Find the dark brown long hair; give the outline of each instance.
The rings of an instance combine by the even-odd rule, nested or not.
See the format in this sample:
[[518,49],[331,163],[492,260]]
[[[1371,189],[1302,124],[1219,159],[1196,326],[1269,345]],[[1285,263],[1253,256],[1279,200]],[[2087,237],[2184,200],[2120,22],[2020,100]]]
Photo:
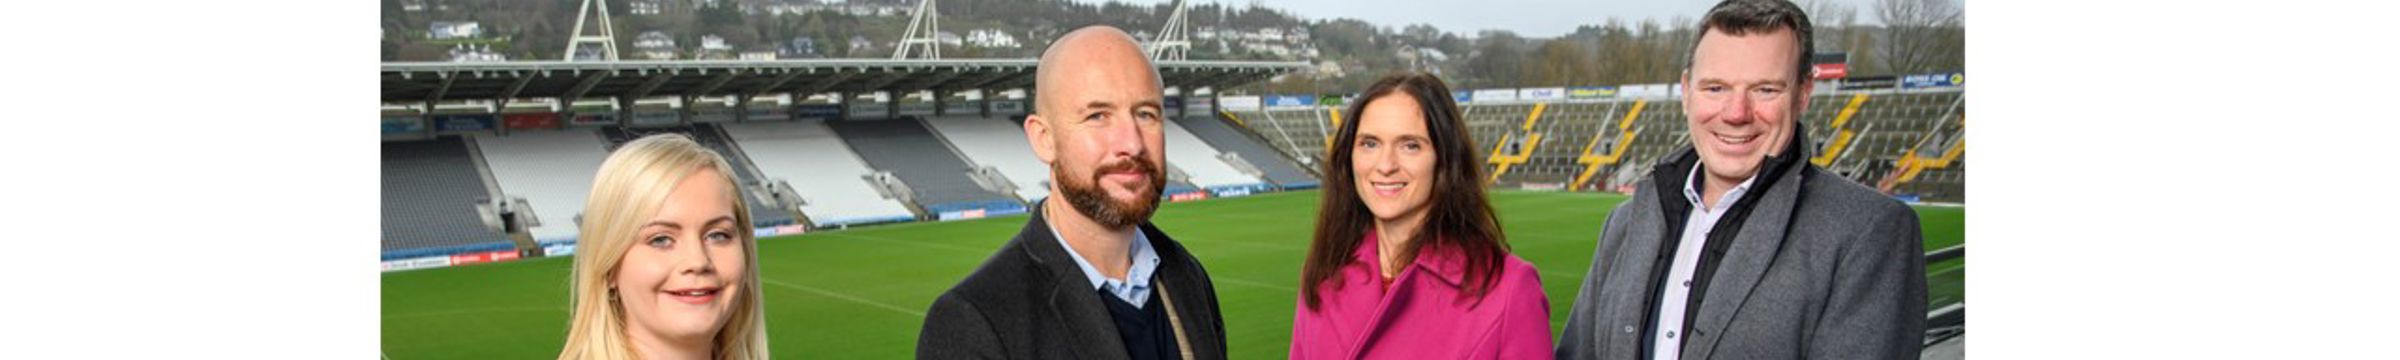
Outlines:
[[1355,120],[1370,103],[1390,94],[1405,94],[1413,97],[1425,120],[1436,158],[1428,213],[1412,239],[1397,257],[1403,264],[1412,262],[1420,250],[1438,247],[1455,248],[1463,255],[1465,270],[1464,295],[1480,298],[1497,280],[1504,258],[1509,250],[1483,187],[1483,172],[1476,153],[1477,146],[1469,135],[1449,88],[1437,77],[1419,71],[1385,75],[1358,96],[1347,110],[1354,120],[1343,123],[1321,172],[1327,177],[1321,195],[1321,205],[1313,240],[1303,270],[1302,295],[1311,311],[1321,303],[1318,286],[1334,279],[1374,225],[1374,216],[1360,199],[1354,182],[1351,150],[1356,142],[1359,121]]

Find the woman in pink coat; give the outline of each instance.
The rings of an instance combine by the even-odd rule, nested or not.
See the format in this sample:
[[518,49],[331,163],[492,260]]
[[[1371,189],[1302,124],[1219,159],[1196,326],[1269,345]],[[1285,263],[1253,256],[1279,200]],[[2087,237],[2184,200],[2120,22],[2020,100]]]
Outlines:
[[1535,267],[1510,253],[1482,186],[1484,173],[1449,89],[1436,77],[1420,72],[1387,75],[1369,88],[1349,110],[1358,120],[1343,125],[1322,172],[1327,176],[1317,228],[1304,268],[1290,351],[1292,359],[1547,359],[1552,357],[1548,302]]

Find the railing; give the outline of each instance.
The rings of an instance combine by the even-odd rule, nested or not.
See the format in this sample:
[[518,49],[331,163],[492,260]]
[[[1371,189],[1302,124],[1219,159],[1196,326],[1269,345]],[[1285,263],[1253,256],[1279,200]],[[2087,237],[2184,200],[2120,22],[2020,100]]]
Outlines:
[[[1964,301],[1950,304],[1929,311],[1926,315],[1926,324],[1923,345],[1930,345],[1950,340],[1964,335],[1965,310]],[[1961,259],[1965,256],[1964,244],[1924,253],[1924,263],[1931,264]]]

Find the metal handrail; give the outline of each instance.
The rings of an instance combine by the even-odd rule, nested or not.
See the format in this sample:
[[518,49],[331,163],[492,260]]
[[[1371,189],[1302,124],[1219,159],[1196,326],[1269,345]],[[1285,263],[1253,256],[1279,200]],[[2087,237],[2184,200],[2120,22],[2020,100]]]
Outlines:
[[[1962,336],[1964,332],[1964,316],[1965,305],[1962,301],[1929,311],[1926,316],[1926,324],[1923,345],[1928,346]],[[1924,253],[1924,262],[1928,264],[1961,259],[1965,256],[1964,244]]]

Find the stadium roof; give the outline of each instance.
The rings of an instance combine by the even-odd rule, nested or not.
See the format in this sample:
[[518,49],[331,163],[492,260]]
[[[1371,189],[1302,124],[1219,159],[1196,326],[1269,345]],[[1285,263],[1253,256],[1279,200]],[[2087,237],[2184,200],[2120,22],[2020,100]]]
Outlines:
[[[381,101],[388,103],[401,103],[528,98],[559,98],[566,99],[667,96],[717,96],[745,94],[897,91],[1027,88],[1031,86],[1037,59],[905,60],[863,59],[791,60],[579,61],[490,62],[486,63],[393,62],[381,64]],[[1303,62],[1163,61],[1157,64],[1166,86],[1185,89],[1232,87],[1307,68]]]

